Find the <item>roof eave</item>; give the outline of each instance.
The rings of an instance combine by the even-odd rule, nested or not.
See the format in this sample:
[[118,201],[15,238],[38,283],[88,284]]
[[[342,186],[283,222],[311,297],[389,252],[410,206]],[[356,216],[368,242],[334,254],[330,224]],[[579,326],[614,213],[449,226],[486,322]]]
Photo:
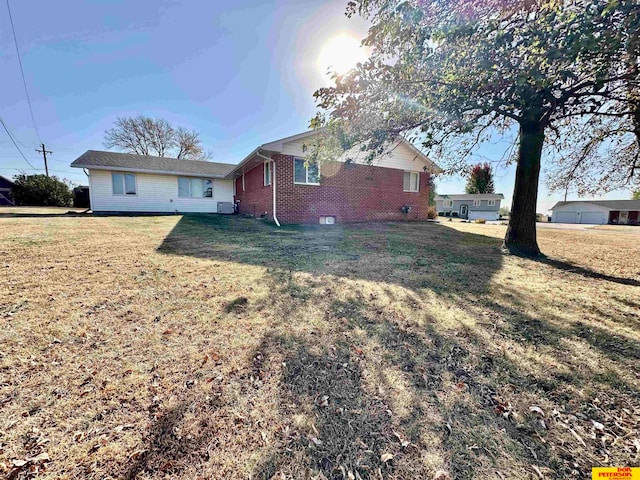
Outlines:
[[441,199],[457,198],[468,197],[472,197],[481,195],[484,196],[494,196],[495,198],[504,199],[504,194],[500,193],[496,194],[487,193],[485,194],[439,194],[435,196],[436,199],[440,198]]
[[[274,150],[273,148],[267,148],[267,146],[273,144],[265,144],[260,146],[255,149],[242,160],[236,167],[226,174],[224,178],[228,179],[232,179],[238,177],[240,172],[255,158],[257,157],[260,151],[275,153],[281,153],[282,149],[278,150]],[[255,167],[256,166],[252,166],[249,170]],[[262,159],[258,163],[263,161]]]
[[165,175],[197,177],[200,178],[206,178],[225,179],[229,174],[211,174],[203,173],[181,172],[136,168],[118,167],[83,164],[73,164],[69,165],[74,168],[85,168],[91,170],[100,170],[113,171],[137,173],[144,173]]
[[444,170],[436,164],[425,154],[413,144],[413,143],[402,137],[400,137],[402,143],[404,144],[417,155],[421,158],[423,162],[430,166],[431,168],[429,173],[436,175],[443,174]]

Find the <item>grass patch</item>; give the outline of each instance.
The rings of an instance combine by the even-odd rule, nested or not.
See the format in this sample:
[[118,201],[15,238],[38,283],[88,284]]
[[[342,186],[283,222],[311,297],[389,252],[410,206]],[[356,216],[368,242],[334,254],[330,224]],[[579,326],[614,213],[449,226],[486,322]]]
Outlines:
[[0,283],[0,470],[16,478],[387,478],[391,479],[432,478],[439,469],[456,478],[538,478],[538,471],[550,478],[586,478],[594,465],[638,465],[640,326],[640,247],[633,231],[541,229],[538,240],[549,258],[541,262],[500,254],[504,226],[452,222],[445,225],[394,223],[279,228],[254,220],[208,215],[153,217],[53,216],[0,218],[0,249],[4,274]]

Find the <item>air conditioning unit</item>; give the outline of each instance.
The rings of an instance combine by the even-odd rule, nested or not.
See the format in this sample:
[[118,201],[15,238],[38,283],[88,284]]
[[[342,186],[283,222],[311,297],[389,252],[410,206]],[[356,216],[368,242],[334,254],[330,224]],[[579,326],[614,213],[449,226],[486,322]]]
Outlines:
[[234,212],[234,206],[233,202],[218,202],[217,205],[217,213],[222,214],[233,214]]

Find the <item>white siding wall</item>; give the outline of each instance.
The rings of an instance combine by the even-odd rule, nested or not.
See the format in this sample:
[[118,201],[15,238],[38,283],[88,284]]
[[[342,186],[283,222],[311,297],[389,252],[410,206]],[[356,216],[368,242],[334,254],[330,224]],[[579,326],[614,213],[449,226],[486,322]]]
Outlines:
[[140,173],[136,173],[137,181],[137,195],[112,195],[112,186],[111,171],[97,170],[90,170],[90,181],[91,207],[93,211],[142,212],[200,212],[204,213],[217,212],[217,201],[233,202],[233,184],[231,180],[213,179],[213,198],[178,198],[178,176]]
[[[425,164],[418,158],[416,153],[405,144],[401,142],[395,144],[388,149],[390,153],[379,158],[376,158],[372,161],[374,166],[397,169],[407,171],[415,171],[422,172]],[[305,153],[302,146],[312,140],[307,138],[288,142],[283,144],[283,154],[295,156],[304,157]],[[357,163],[364,164],[366,156],[368,152],[360,152],[359,148],[355,148],[347,154],[336,160],[343,161],[350,157]]]
[[[552,212],[552,222],[557,223],[583,223],[606,224],[608,221],[608,214],[609,210],[607,208],[592,204],[579,202],[560,206],[555,208]],[[580,217],[577,216],[578,212],[580,212]],[[582,218],[584,215],[584,221]]]

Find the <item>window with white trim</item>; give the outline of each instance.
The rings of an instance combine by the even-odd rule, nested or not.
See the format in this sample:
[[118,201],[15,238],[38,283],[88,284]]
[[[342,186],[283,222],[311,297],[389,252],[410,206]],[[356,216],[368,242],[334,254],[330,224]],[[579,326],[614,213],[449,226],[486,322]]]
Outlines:
[[408,192],[419,192],[419,172],[413,172],[405,171],[403,181],[403,191]]
[[294,183],[298,184],[319,185],[320,181],[320,174],[318,165],[314,163],[307,163],[304,159],[296,158],[294,160]]
[[213,198],[213,181],[210,179],[183,177],[178,177],[178,197],[183,198]]
[[268,186],[271,185],[271,179],[272,175],[271,162],[265,161],[263,165],[264,171],[264,186]]
[[497,201],[494,200],[488,200],[488,206],[495,206],[496,204],[495,202]]
[[481,206],[481,200],[473,200],[473,205],[474,207],[478,207]]
[[125,173],[112,173],[112,189],[113,195],[137,195],[137,183],[135,174]]
[[452,208],[453,206],[453,200],[449,200],[445,199],[444,201],[443,199],[443,207],[448,208]]

